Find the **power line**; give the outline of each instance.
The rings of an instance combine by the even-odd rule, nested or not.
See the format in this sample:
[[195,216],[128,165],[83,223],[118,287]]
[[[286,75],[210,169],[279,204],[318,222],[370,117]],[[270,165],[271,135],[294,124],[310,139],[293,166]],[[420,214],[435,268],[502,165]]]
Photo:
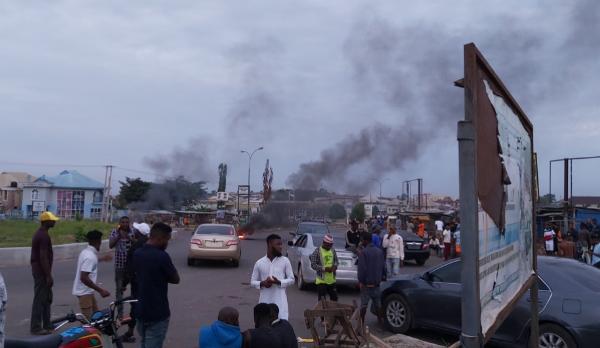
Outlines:
[[80,164],[61,164],[51,163],[53,164],[47,163],[36,163],[20,162],[0,161],[0,164],[5,165],[16,165],[25,166],[48,167],[59,167],[84,168],[82,167],[89,168],[102,168],[106,166],[104,165]]

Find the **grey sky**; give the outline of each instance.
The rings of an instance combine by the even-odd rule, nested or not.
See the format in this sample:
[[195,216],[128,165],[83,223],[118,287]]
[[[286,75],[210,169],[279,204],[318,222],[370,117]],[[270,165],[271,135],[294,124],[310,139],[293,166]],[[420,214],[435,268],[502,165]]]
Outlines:
[[[216,187],[218,162],[229,164],[229,188],[246,181],[247,159],[239,150],[265,146],[253,161],[253,187],[258,187],[266,158],[270,158],[275,172],[274,187],[282,187],[301,164],[319,160],[324,149],[336,153],[364,129],[381,135],[376,155],[358,159],[338,174],[335,170],[318,185],[338,192],[352,188],[367,194],[369,177],[389,177],[383,192],[399,194],[401,180],[423,176],[427,192],[458,194],[456,123],[462,115],[462,91],[451,84],[462,75],[462,44],[474,41],[533,120],[539,162],[541,191],[546,193],[548,160],[568,156],[600,155],[600,130],[597,77],[600,72],[600,7],[596,1],[544,1],[525,6],[519,1],[408,2],[392,1],[238,1],[147,1],[141,2],[17,1],[0,3],[0,89],[1,145],[0,169],[55,175],[62,169],[42,164],[109,164],[168,175],[181,173],[209,181],[209,188]],[[600,194],[600,184],[596,178],[600,160],[576,163],[574,191],[577,195]],[[393,152],[409,128],[419,141],[415,155]],[[102,180],[102,168],[77,168],[83,173]],[[557,164],[553,191],[559,191],[561,169]],[[138,174],[115,169],[115,179]],[[7,162],[36,163],[40,166],[13,165]]]

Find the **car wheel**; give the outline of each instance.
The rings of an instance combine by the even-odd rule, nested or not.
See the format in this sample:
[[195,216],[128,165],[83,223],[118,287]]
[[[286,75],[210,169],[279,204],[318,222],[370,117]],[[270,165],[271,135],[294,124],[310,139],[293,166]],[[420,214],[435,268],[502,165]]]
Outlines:
[[417,264],[417,265],[422,266],[424,265],[427,259],[425,258],[419,258],[415,259],[415,260]]
[[195,264],[195,260],[192,258],[188,258],[187,261],[187,265],[190,266],[194,266]]
[[542,324],[539,329],[539,335],[538,347],[543,348],[575,348],[576,344],[573,338],[565,329],[558,325],[554,324]]
[[385,323],[389,330],[395,333],[405,333],[410,329],[412,322],[412,314],[408,305],[408,304],[402,295],[398,294],[391,294],[385,298],[383,307]]
[[304,281],[302,269],[301,265],[299,265],[298,268],[298,275],[297,286],[299,290],[305,290],[307,289],[307,285],[305,281]]

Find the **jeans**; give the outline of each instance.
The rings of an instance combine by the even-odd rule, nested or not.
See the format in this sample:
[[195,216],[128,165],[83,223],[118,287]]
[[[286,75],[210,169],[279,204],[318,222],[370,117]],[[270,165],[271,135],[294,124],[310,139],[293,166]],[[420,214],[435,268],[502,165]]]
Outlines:
[[141,337],[141,343],[140,348],[162,348],[166,335],[168,328],[169,322],[169,318],[161,321],[153,322],[145,322],[140,319],[137,326],[138,332]]
[[32,333],[40,332],[43,329],[48,330],[52,330],[53,328],[51,321],[51,306],[53,297],[52,288],[48,286],[44,276],[34,275],[34,297],[32,305],[32,311],[30,325],[30,329]]
[[[116,296],[116,300],[118,301],[122,300],[125,290],[128,284],[128,272],[123,269],[115,269]],[[123,318],[123,305],[121,304],[117,306],[117,313],[118,318]]]
[[386,261],[387,278],[388,280],[394,277],[399,275],[400,263],[400,258],[387,258]]
[[326,300],[327,294],[328,294],[331,301],[337,302],[338,298],[336,285],[335,283],[333,284],[318,284],[317,287],[318,294],[318,298],[319,302],[322,299]]

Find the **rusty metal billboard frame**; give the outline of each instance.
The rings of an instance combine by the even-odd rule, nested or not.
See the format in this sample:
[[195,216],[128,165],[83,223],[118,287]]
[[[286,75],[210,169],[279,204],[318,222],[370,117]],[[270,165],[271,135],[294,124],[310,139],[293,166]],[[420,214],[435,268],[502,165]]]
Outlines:
[[[462,324],[461,343],[463,347],[481,347],[487,342],[510,313],[521,296],[531,288],[531,305],[532,321],[530,338],[533,346],[537,346],[539,334],[538,321],[538,307],[537,256],[535,252],[536,238],[533,223],[531,230],[532,243],[531,248],[533,274],[524,284],[510,303],[508,303],[501,311],[484,338],[481,326],[481,316],[479,264],[478,190],[477,157],[477,115],[480,91],[483,86],[481,81],[486,80],[491,86],[494,92],[503,98],[520,120],[531,139],[532,173],[536,173],[533,148],[533,126],[527,116],[473,42],[464,46],[464,78],[454,83],[458,86],[464,88],[465,120],[458,123],[457,137],[459,142],[460,200],[461,204],[460,215],[461,220],[462,264],[461,272],[463,291],[461,307],[462,313]],[[531,184],[531,198],[535,197],[536,183]],[[532,211],[532,221],[535,221],[535,205]]]

